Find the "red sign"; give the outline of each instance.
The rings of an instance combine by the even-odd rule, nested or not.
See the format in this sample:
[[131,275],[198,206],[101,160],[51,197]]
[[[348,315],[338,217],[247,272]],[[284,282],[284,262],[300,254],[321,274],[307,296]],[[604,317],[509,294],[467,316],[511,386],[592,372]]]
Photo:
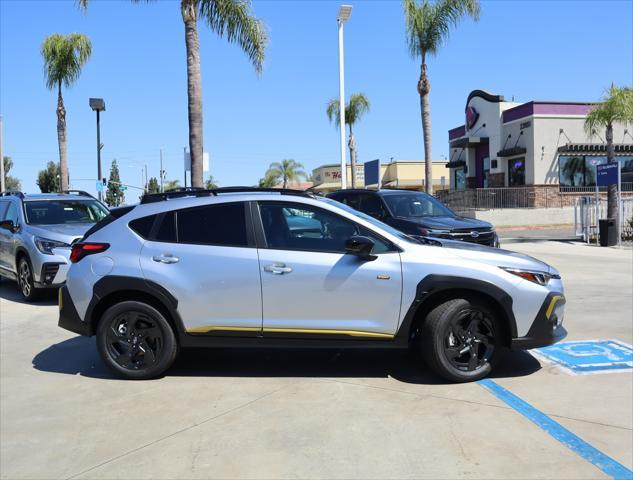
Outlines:
[[467,129],[471,129],[476,123],[478,119],[479,115],[475,108],[470,106],[466,108],[465,113],[465,121],[466,127]]

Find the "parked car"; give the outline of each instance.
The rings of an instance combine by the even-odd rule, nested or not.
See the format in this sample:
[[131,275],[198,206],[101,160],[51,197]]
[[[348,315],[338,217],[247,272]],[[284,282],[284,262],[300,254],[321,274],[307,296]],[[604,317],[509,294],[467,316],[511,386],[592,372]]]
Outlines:
[[229,188],[145,195],[140,204],[115,210],[72,246],[67,284],[59,290],[59,326],[79,334],[96,337],[98,350],[105,363],[124,378],[143,379],[159,376],[170,367],[181,347],[289,346],[306,347],[419,348],[431,369],[451,381],[461,382],[479,379],[489,374],[504,348],[524,349],[552,344],[567,335],[562,325],[565,299],[559,273],[553,267],[525,255],[454,241],[439,242],[417,239],[331,199],[314,197],[301,191],[247,188]]
[[424,236],[435,238],[464,241],[492,247],[500,247],[499,239],[492,225],[485,221],[459,216],[435,198],[425,193],[415,191],[390,189],[383,190],[349,189],[330,193],[327,197],[336,200],[377,219],[409,235]]
[[89,228],[108,215],[108,208],[86,192],[70,190],[63,193],[39,194],[25,194],[21,192],[11,191],[0,193],[0,276],[17,280],[21,294],[26,301],[31,301],[37,298],[42,289],[58,287],[65,282],[67,270],[70,264],[69,260],[71,244],[82,237]]

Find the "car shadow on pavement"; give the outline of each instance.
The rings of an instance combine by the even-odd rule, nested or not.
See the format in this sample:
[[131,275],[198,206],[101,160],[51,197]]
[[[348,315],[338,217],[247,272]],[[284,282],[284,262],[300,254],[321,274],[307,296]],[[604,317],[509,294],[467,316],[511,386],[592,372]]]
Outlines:
[[7,300],[13,302],[30,305],[38,305],[51,306],[57,304],[57,295],[58,291],[56,288],[44,289],[41,293],[41,297],[37,300],[33,302],[26,302],[18,289],[17,283],[6,279],[0,279],[0,299]]
[[[384,378],[391,377],[402,382],[416,384],[442,384],[447,383],[426,369],[418,356],[411,352],[390,350],[292,349],[288,348],[280,349],[259,348],[253,349],[220,349],[183,349],[173,366],[165,373],[165,377],[312,377],[335,378]],[[95,378],[118,379],[101,360],[97,351],[94,338],[77,336],[46,348],[33,358],[34,369],[46,372],[85,376]],[[529,352],[513,351],[505,354],[503,360],[490,377],[495,378],[518,377],[532,374],[541,368],[540,364]]]

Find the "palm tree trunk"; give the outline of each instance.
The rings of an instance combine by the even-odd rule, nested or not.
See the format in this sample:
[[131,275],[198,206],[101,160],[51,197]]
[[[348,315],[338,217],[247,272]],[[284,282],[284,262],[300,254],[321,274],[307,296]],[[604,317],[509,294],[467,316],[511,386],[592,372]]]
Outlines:
[[200,58],[199,41],[197,27],[197,15],[196,2],[192,0],[181,0],[181,11],[185,27],[185,37],[187,57],[188,112],[189,128],[189,143],[191,159],[191,186],[196,187],[203,187],[203,128],[202,105],[202,88],[200,66]]
[[66,113],[63,101],[62,92],[62,86],[61,81],[58,84],[58,101],[56,113],[57,113],[57,129],[58,139],[60,175],[60,190],[64,191],[69,189],[69,184],[67,158],[66,120]]
[[348,144],[350,152],[351,174],[351,181],[352,189],[356,189],[356,174],[355,176],[356,168],[356,157],[355,138],[352,130],[352,126],[350,123],[350,132]]
[[[618,225],[619,209],[619,205],[618,184],[613,184],[608,186],[607,209],[607,218],[614,219],[616,220],[616,225]],[[616,162],[613,140],[613,127],[611,123],[608,123],[605,136],[607,144],[607,163]]]
[[420,96],[420,101],[422,121],[425,158],[425,189],[427,193],[433,194],[432,175],[432,152],[431,131],[430,108],[429,98],[430,88],[430,83],[427,76],[427,67],[425,61],[425,56],[422,55],[421,73],[417,88]]

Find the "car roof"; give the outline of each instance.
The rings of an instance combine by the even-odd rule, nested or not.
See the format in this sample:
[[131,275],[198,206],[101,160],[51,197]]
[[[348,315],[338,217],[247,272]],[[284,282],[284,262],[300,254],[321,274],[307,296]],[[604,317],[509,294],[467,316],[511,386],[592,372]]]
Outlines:
[[377,190],[361,189],[347,189],[343,190],[338,190],[334,192],[331,192],[328,196],[336,194],[348,193],[357,194],[371,194],[384,195],[408,193],[411,194],[419,194],[421,193],[426,194],[425,192],[421,192],[416,190],[400,189],[381,189]]
[[71,194],[49,193],[45,193],[43,194],[25,194],[23,198],[24,201],[52,200],[67,200],[71,199],[86,200],[94,200],[94,197],[90,196]]

